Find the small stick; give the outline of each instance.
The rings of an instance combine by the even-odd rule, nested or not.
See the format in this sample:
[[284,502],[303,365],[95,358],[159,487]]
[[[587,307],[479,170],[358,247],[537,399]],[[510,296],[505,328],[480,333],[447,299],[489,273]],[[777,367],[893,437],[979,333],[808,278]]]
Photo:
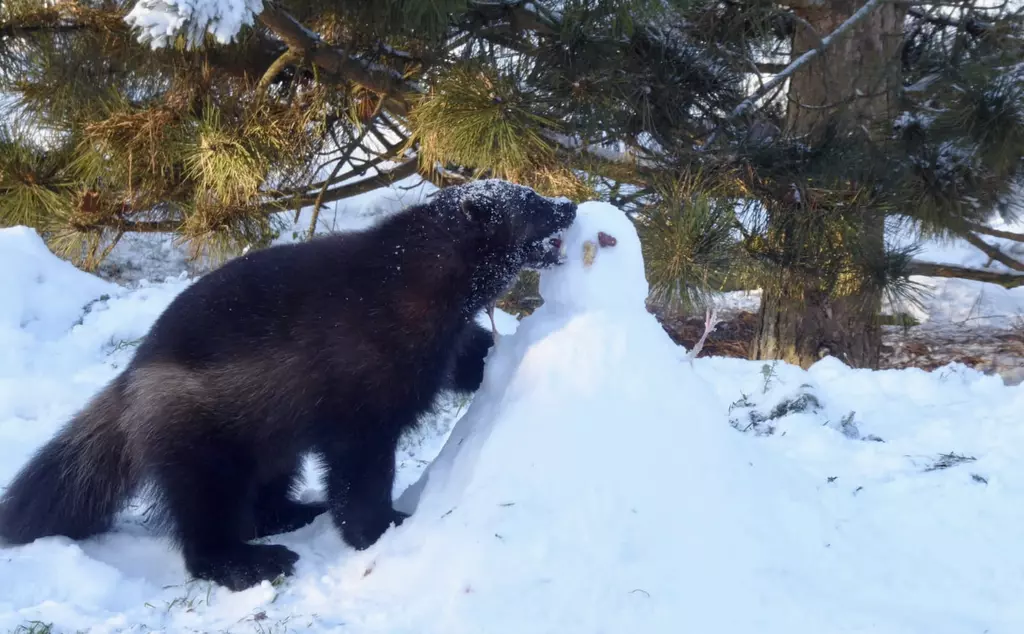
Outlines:
[[685,356],[692,366],[694,360],[700,352],[708,336],[712,333],[719,322],[717,316],[717,312],[709,307],[706,311],[705,328],[702,335],[689,353]]
[[498,331],[497,331],[494,317],[495,305],[491,304],[487,309],[487,314],[490,320],[491,327],[492,331],[492,335],[496,341],[498,337]]

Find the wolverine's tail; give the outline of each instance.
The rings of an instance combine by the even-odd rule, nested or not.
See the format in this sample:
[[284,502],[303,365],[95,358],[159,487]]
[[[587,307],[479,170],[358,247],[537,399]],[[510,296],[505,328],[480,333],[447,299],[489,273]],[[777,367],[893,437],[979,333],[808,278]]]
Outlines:
[[124,407],[124,380],[119,376],[85,406],[58,434],[39,450],[8,486],[0,503],[0,539],[8,543],[23,544],[44,536],[59,535],[79,539],[108,530],[114,517],[135,487],[137,479],[128,450],[125,433],[119,423]]

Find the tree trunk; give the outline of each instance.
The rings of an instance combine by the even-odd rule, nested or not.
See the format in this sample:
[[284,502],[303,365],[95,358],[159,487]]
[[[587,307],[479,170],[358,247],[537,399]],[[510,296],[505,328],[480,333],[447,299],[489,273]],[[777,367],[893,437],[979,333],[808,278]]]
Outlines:
[[[814,289],[793,295],[776,292],[763,294],[751,359],[780,359],[806,368],[827,355],[833,356],[854,367],[877,368],[881,340],[878,316],[879,299],[877,295],[832,298],[826,293]],[[791,286],[800,286],[795,281]]]
[[[906,9],[895,3],[883,3],[826,51],[794,74],[788,87],[787,134],[807,138],[813,143],[822,136],[827,122],[837,123],[842,131],[870,136],[878,121],[893,117],[899,83],[900,49]],[[879,288],[849,297],[833,297],[818,288],[808,288],[806,276],[783,274],[783,279],[764,291],[751,359],[781,359],[807,368],[827,353],[854,367],[877,368],[881,342],[878,316],[882,297]],[[805,22],[797,24],[793,38],[792,54],[794,58],[811,49],[860,8],[860,3],[840,0],[793,10]],[[883,217],[866,212],[858,221],[862,247],[881,255],[884,248]],[[783,213],[810,213],[797,207]]]

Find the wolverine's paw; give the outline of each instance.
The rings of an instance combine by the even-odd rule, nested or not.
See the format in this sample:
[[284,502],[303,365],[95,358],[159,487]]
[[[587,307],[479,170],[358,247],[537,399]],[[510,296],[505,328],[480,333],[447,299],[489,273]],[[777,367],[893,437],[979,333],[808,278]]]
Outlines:
[[239,591],[257,585],[264,580],[272,581],[282,575],[289,576],[294,573],[294,567],[299,558],[298,554],[281,545],[251,545],[241,544],[220,550],[187,556],[186,565],[190,574],[196,578],[212,581],[233,591]]
[[309,503],[302,503],[289,500],[282,500],[275,508],[258,510],[254,538],[264,537],[294,531],[311,523],[320,515],[329,511],[326,503],[319,502]]
[[409,515],[391,508],[390,513],[369,520],[359,521],[346,520],[341,528],[342,537],[346,543],[356,550],[364,550],[376,543],[386,530],[392,526],[400,526]]
[[401,525],[410,515],[400,511],[392,509],[393,514],[392,521],[396,527]]

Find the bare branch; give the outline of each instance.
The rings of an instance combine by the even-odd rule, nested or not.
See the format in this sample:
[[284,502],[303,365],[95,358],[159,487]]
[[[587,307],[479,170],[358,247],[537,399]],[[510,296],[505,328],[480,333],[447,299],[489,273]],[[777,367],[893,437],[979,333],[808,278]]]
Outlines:
[[1024,234],[1020,233],[1006,231],[993,229],[986,226],[974,223],[967,223],[967,227],[973,232],[992,236],[1019,242],[1024,242]]
[[759,74],[775,74],[784,71],[787,67],[787,65],[779,63],[762,62],[756,63],[751,62]]
[[[735,119],[743,114],[760,99],[775,89],[804,66],[824,52],[833,42],[866,18],[886,0],[869,0],[864,5],[831,33],[822,39],[818,47],[807,51],[788,65],[785,69],[763,85],[749,97],[742,102],[730,113],[728,120]],[[716,128],[708,138],[705,147],[710,146],[717,136],[720,128]],[[809,0],[810,6],[822,4],[821,0]]]
[[983,252],[992,259],[1001,263],[1013,270],[1024,272],[1024,263],[1018,261],[1002,252],[1000,249],[986,242],[979,237],[970,232],[957,233],[969,243]]
[[261,78],[256,88],[257,94],[264,94],[278,74],[282,72],[285,68],[301,59],[301,54],[292,48],[288,48],[270,65]]
[[368,131],[375,125],[375,121],[378,114],[383,103],[383,98],[378,103],[372,116],[356,139],[353,140],[343,152],[331,174],[325,182],[316,199],[313,210],[309,229],[308,230],[307,239],[312,239],[315,234],[316,227],[320,211],[324,202],[324,198],[328,190],[330,182],[337,176],[341,169],[349,160],[353,154],[360,146]]
[[807,9],[822,8],[826,6],[827,4],[826,0],[783,0],[778,3],[791,9]]
[[179,220],[165,220],[163,221],[127,221],[115,225],[119,230],[128,233],[174,233],[180,231],[183,222]]
[[[390,170],[381,172],[371,177],[329,190],[323,193],[321,204],[333,202],[372,191],[379,188],[388,186],[395,182],[416,174],[418,170],[418,158],[414,157],[404,161]],[[275,213],[289,209],[293,209],[314,204],[318,197],[309,195],[281,200],[276,200],[264,205],[263,210],[268,213]]]
[[1008,289],[1024,286],[1024,275],[1011,273],[1002,273],[969,268],[951,265],[917,261],[912,261],[909,266],[909,274],[922,276],[965,279],[984,282],[993,283]]
[[274,3],[267,2],[258,17],[261,22],[285,42],[289,48],[300,53],[323,70],[340,78],[358,83],[375,92],[386,97],[385,108],[404,116],[409,112],[408,94],[421,92],[421,88],[403,78],[397,71],[368,65],[329,45]]
[[967,17],[961,20],[938,14],[931,14],[915,7],[908,10],[909,15],[934,25],[949,28],[962,29],[969,34],[976,37],[983,35],[993,29],[993,24],[979,20],[973,17]]

